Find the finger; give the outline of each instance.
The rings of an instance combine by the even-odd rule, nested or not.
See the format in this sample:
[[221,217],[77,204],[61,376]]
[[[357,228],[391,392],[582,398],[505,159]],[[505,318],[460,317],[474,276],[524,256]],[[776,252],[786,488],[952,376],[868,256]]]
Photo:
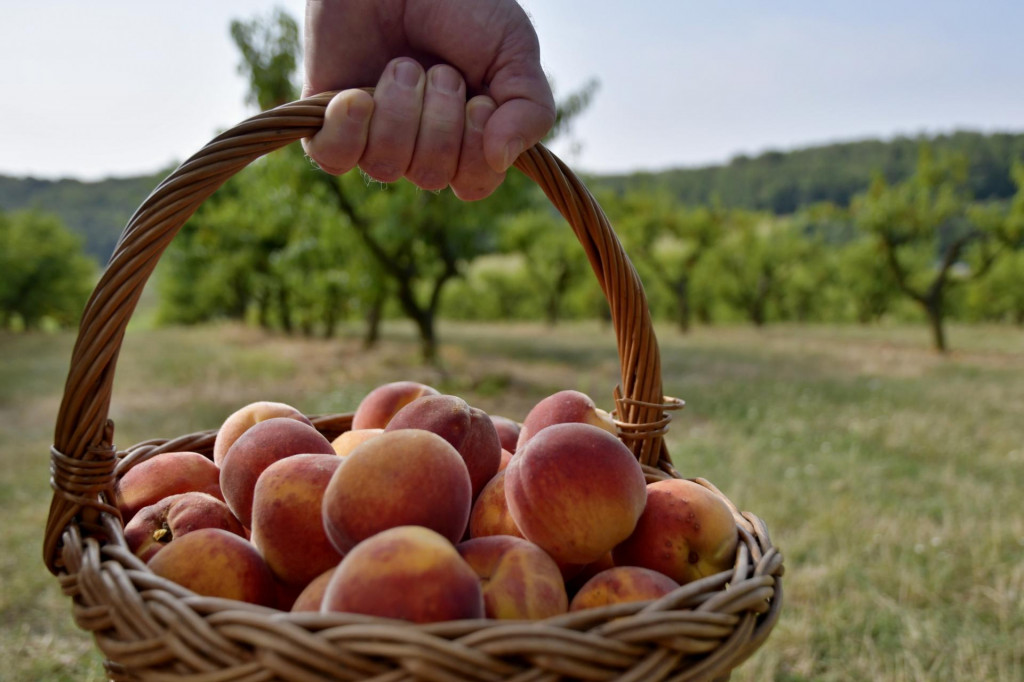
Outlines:
[[485,156],[489,165],[496,171],[506,171],[523,151],[541,141],[554,124],[554,108],[537,102],[525,99],[513,99],[500,105],[488,121],[483,144]]
[[531,34],[524,34],[523,42],[507,61],[499,64],[489,85],[489,93],[498,105],[498,109],[489,121],[485,133],[484,149],[488,161],[495,170],[504,171],[514,162],[521,152],[541,141],[554,125],[556,110],[550,86],[539,62],[539,49],[536,45],[536,38]]
[[487,197],[504,181],[505,173],[495,171],[485,158],[483,146],[484,132],[489,121],[497,107],[490,97],[481,95],[473,98],[466,104],[466,120],[457,172],[451,182],[452,189],[457,197],[465,201],[473,201]]
[[458,167],[460,148],[462,143],[466,104],[466,87],[462,76],[452,67],[445,65],[437,65],[428,70],[426,88],[414,153],[406,177],[421,188],[429,190],[439,190],[447,187]]
[[314,135],[301,141],[306,153],[320,168],[329,173],[337,175],[344,174],[356,166],[364,152],[367,141],[369,125],[374,108],[373,98],[365,90],[355,89],[340,92],[331,99],[325,110],[323,127]]
[[406,58],[399,58],[389,63],[378,83],[373,97],[375,105],[369,128],[367,145],[359,165],[370,177],[382,182],[393,182],[405,175],[413,156],[423,103],[425,84],[425,75],[422,67],[416,61]]

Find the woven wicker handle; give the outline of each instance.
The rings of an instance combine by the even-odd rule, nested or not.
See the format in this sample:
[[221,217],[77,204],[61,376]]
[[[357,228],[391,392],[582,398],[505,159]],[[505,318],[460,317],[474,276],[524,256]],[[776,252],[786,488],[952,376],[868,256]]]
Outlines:
[[[218,136],[167,177],[140,206],[124,230],[105,271],[84,310],[56,426],[51,468],[54,494],[47,531],[46,555],[49,562],[63,526],[85,507],[97,511],[108,507],[96,498],[112,484],[114,452],[108,415],[116,361],[127,325],[147,281],[167,245],[200,204],[233,175],[264,154],[317,132],[322,125],[325,108],[334,93],[324,93],[256,115]],[[568,221],[585,250],[610,306],[620,359],[621,383],[616,389],[616,416],[622,425],[622,437],[642,463],[654,466],[668,461],[661,439],[667,422],[661,383],[660,357],[642,284],[602,210],[580,180],[553,154],[539,145],[523,153],[514,165],[536,182]]]

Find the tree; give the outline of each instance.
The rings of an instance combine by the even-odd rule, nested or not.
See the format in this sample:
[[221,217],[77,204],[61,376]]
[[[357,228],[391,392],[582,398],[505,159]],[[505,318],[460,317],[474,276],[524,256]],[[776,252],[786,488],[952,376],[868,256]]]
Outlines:
[[708,207],[687,208],[665,192],[628,192],[622,197],[608,201],[613,221],[626,246],[636,258],[645,275],[658,281],[670,292],[674,301],[675,319],[681,331],[686,332],[690,329],[693,313],[691,282],[695,269],[722,235],[727,217],[726,211],[716,204]]
[[[1007,206],[999,201],[975,206],[970,209],[971,219],[989,235],[996,246],[1006,253],[984,278],[980,280],[972,293],[974,300],[973,307],[988,319],[1008,318],[1018,325],[1024,326],[1024,161],[1019,161],[1012,167],[1012,176],[1017,191]],[[976,259],[983,259],[980,266],[973,264],[978,269],[984,266],[984,254],[975,254]]]
[[812,244],[788,223],[763,214],[741,211],[732,211],[724,233],[697,269],[703,286],[728,307],[739,311],[749,321],[759,328],[769,321],[772,304],[776,308],[785,285],[801,262],[808,259]]
[[93,285],[96,263],[84,255],[80,238],[69,231],[56,217],[33,211],[7,213],[0,211],[0,288],[0,329],[19,325],[28,330],[38,329],[45,319],[62,326],[73,324],[78,318]]
[[566,227],[562,218],[549,207],[538,207],[509,216],[501,225],[502,244],[505,249],[522,255],[521,263],[529,283],[543,304],[543,315],[548,325],[553,326],[557,324],[562,315],[565,298],[570,289],[584,278],[589,271],[586,255],[574,233]]
[[284,9],[276,8],[268,21],[257,18],[246,21],[236,20],[231,22],[230,29],[231,35],[243,58],[238,68],[239,73],[247,77],[249,84],[247,102],[265,110],[287,103],[297,98],[298,90],[294,82],[294,74],[300,59],[301,47],[297,22]]
[[[960,155],[936,159],[929,147],[924,146],[921,150],[915,175],[905,181],[892,186],[878,176],[868,191],[854,199],[852,213],[858,225],[875,239],[900,292],[919,305],[929,322],[935,349],[942,353],[947,351],[944,321],[947,314],[946,303],[950,288],[983,275],[993,263],[997,251],[992,249],[991,234],[985,227],[969,219],[968,209],[970,198],[966,182],[966,160]],[[968,259],[972,261],[972,267],[966,267]]]

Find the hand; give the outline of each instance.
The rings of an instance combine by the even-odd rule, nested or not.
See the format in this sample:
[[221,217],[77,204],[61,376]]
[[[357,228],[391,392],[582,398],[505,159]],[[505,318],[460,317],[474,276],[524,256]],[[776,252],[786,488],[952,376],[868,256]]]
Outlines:
[[[341,90],[328,105],[322,130],[304,142],[307,154],[328,173],[342,174],[357,166],[374,179],[389,183],[404,177],[424,189],[438,190],[450,185],[457,196],[467,201],[488,197],[500,184],[507,169],[521,152],[536,143],[551,129],[556,114],[553,97],[540,63],[538,40],[527,15],[514,0],[307,0],[304,97],[328,90]],[[373,96],[359,88],[377,83]]]

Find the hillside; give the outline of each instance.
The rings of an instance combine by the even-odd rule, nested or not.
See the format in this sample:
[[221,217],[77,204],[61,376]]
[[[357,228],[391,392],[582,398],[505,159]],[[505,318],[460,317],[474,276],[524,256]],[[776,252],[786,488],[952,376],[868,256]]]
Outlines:
[[109,179],[93,182],[84,182],[72,179],[48,180],[33,178],[16,178],[0,175],[0,210],[8,211],[34,209],[56,214],[73,230],[82,236],[86,252],[101,263],[106,262],[121,231],[134,211],[163,177],[163,173],[151,175]]
[[[969,159],[971,188],[976,199],[1003,199],[1015,193],[1009,172],[1014,160],[1024,161],[1024,133],[984,134],[964,131],[932,137],[901,137],[890,140],[865,140],[832,144],[787,151],[771,151],[752,157],[740,156],[723,165],[587,178],[594,190],[665,189],[687,204],[701,204],[717,199],[725,205],[785,214],[815,202],[829,201],[844,206],[880,172],[893,183],[907,177],[913,172],[921,145],[927,143],[937,152],[963,153]],[[55,181],[0,176],[0,210],[35,208],[55,213],[84,238],[87,252],[105,263],[121,230],[134,211],[166,172],[151,175],[85,182],[69,179]]]
[[784,214],[814,203],[828,201],[845,207],[852,197],[866,188],[877,173],[881,173],[892,183],[912,175],[922,145],[927,143],[938,153],[950,152],[964,154],[969,162],[970,184],[974,198],[982,200],[1007,198],[1015,192],[1009,171],[1014,160],[1024,161],[1024,133],[985,134],[962,131],[940,136],[899,137],[887,141],[872,139],[810,147],[787,152],[771,151],[753,157],[739,156],[724,165],[595,178],[590,181],[594,186],[617,190],[661,188],[668,191],[687,204],[699,204],[718,199],[725,205]]

